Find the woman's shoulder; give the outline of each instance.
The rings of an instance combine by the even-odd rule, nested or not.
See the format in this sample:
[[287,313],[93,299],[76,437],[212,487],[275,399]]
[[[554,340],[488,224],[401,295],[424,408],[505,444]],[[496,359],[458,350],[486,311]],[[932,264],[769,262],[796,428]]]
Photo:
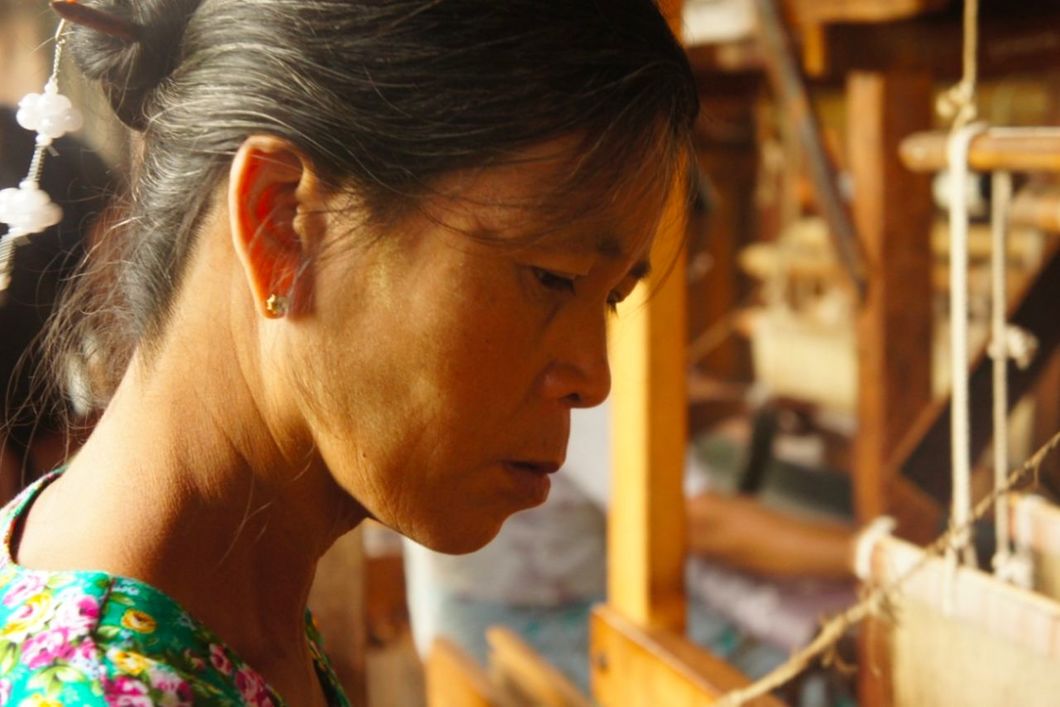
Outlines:
[[0,704],[62,705],[149,704],[185,705],[200,702],[220,705],[244,703],[232,679],[223,669],[232,664],[222,649],[197,640],[193,622],[174,623],[165,613],[168,608],[142,583],[97,572],[42,572],[7,563],[0,570]]

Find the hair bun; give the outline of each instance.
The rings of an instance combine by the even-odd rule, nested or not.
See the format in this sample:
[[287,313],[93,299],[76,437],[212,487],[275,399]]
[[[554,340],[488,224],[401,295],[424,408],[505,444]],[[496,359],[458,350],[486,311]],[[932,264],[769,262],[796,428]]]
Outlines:
[[82,71],[90,79],[99,80],[118,118],[129,127],[141,131],[146,127],[151,99],[159,85],[170,75],[179,63],[181,43],[188,21],[202,0],[84,0],[76,4],[88,10],[78,17],[72,12],[57,11],[74,24],[68,31],[67,40],[71,52]]

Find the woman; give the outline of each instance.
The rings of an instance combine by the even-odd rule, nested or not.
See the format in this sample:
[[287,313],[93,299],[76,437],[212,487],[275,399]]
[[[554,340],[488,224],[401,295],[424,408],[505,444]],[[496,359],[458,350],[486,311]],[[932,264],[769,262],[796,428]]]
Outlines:
[[316,560],[337,537],[371,516],[437,551],[466,552],[486,544],[510,513],[541,503],[564,456],[570,409],[600,403],[610,388],[603,330],[607,313],[646,273],[649,242],[672,186],[682,184],[697,100],[687,62],[649,0],[509,0],[124,0],[99,0],[108,21],[74,28],[69,44],[88,76],[100,79],[120,119],[143,134],[141,160],[117,254],[102,249],[89,282],[118,282],[101,296],[75,292],[70,305],[96,314],[65,350],[89,352],[88,377],[106,411],[90,439],[68,467],[31,488],[8,508],[8,559],[3,571],[0,690],[67,703],[344,704],[303,611]]

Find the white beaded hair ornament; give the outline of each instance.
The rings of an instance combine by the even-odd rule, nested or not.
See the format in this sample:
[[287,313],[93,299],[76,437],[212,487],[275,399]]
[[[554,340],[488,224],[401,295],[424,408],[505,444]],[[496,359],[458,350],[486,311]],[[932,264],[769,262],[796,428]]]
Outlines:
[[55,48],[52,72],[41,94],[31,93],[21,99],[16,116],[19,126],[36,133],[36,145],[27,175],[17,187],[0,190],[0,222],[7,224],[7,231],[0,239],[0,292],[6,290],[10,282],[16,246],[32,234],[39,233],[60,222],[63,210],[38,186],[45,156],[54,141],[69,132],[78,130],[82,124],[82,116],[67,97],[58,92],[58,79],[66,22],[64,18],[59,24],[55,36]]

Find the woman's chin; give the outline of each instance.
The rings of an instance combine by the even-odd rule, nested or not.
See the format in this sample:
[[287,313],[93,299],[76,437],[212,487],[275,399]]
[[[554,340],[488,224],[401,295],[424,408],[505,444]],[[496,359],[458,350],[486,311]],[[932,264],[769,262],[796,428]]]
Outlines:
[[436,552],[455,555],[467,554],[481,549],[495,538],[507,516],[497,521],[490,523],[462,524],[454,524],[444,527],[425,529],[409,537],[418,543]]

